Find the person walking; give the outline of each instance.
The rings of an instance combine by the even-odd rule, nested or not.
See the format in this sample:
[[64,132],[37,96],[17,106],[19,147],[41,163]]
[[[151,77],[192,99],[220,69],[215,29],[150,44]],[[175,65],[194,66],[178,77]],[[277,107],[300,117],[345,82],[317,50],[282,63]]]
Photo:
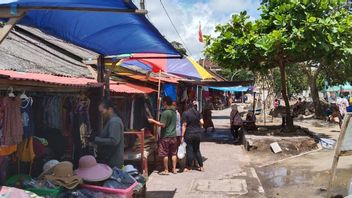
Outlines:
[[176,168],[177,158],[176,153],[177,155],[177,146],[178,148],[177,142],[176,125],[177,115],[176,111],[172,104],[172,99],[169,97],[165,97],[162,99],[162,103],[165,110],[163,111],[161,115],[160,122],[150,118],[149,122],[161,127],[161,130],[159,144],[159,151],[158,149],[159,156],[163,158],[164,171],[163,171],[159,174],[164,175],[169,175],[169,169],[168,167],[169,159],[170,155],[172,159],[172,171],[175,175],[177,173]]
[[204,122],[202,118],[202,116],[196,109],[193,102],[191,102],[188,106],[187,110],[183,113],[182,118],[182,134],[183,134],[181,142],[185,141],[187,144],[186,150],[186,154],[187,158],[186,167],[183,172],[187,172],[192,169],[192,166],[194,159],[198,162],[199,167],[198,168],[199,171],[204,171],[203,165],[203,161],[202,156],[200,151],[200,147],[201,133],[204,129],[203,128]]
[[238,142],[239,138],[239,130],[242,126],[243,125],[243,121],[237,107],[237,105],[233,105],[232,108],[232,110],[230,114],[230,120],[231,132],[234,138],[235,142]]

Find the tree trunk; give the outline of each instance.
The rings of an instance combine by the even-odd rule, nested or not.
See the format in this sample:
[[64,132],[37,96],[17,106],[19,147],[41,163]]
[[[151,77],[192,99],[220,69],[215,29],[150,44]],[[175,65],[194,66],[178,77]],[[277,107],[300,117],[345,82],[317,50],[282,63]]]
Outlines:
[[312,66],[308,64],[303,64],[305,65],[302,65],[305,72],[307,76],[309,84],[310,90],[311,88],[311,94],[313,102],[316,118],[322,118],[324,117],[323,113],[319,96],[319,91],[317,87],[317,79],[319,74],[321,70],[321,65],[314,71],[311,70]]
[[284,100],[285,104],[286,116],[286,124],[289,130],[292,130],[293,128],[293,119],[291,113],[289,101],[287,90],[288,85],[287,84],[287,77],[285,69],[285,66],[282,60],[283,59],[279,60],[279,66],[281,78],[281,90],[282,96]]
[[315,111],[315,114],[317,118],[321,118],[324,117],[322,110],[321,104],[320,101],[319,94],[316,81],[317,79],[317,75],[314,74],[312,77],[313,78],[308,78],[309,82],[309,84],[311,91],[312,98]]

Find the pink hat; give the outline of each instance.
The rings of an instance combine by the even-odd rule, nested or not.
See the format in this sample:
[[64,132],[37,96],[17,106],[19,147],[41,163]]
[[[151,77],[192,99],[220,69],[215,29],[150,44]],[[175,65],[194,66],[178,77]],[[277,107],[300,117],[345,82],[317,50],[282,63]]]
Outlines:
[[87,156],[82,156],[79,161],[79,168],[75,171],[77,175],[83,179],[84,181],[91,182],[97,182],[107,180],[111,176],[113,172],[111,168],[107,165],[103,164],[98,164],[95,159],[94,156],[90,155],[85,155]]

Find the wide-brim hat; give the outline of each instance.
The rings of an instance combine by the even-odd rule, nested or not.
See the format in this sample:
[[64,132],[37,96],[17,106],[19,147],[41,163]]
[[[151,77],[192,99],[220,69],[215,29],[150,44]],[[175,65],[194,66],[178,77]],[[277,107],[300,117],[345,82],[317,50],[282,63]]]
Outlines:
[[85,181],[88,182],[98,182],[106,180],[110,178],[113,172],[111,168],[107,165],[105,164],[101,164],[97,163],[95,158],[94,157],[90,155],[86,155],[86,156],[81,157],[79,161],[79,168],[74,172]]
[[59,161],[54,159],[55,160],[50,160],[46,162],[43,166],[43,171],[39,176],[38,178],[42,179],[45,175],[49,175],[53,173],[53,170],[56,165],[59,164]]
[[64,187],[68,189],[73,189],[82,183],[82,179],[79,176],[75,175],[74,174],[73,170],[73,166],[71,162],[65,161],[63,162],[61,162],[54,167],[53,170],[52,174],[48,175],[47,176],[46,174],[44,178],[57,185]]

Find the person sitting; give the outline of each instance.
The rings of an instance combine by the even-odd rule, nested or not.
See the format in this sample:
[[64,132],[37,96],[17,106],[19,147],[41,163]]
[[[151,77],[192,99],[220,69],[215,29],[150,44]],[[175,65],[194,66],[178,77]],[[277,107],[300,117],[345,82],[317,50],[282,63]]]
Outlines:
[[239,141],[239,136],[240,138],[239,131],[241,127],[242,127],[243,123],[240,112],[238,110],[237,105],[232,105],[232,110],[230,114],[230,118],[231,132],[234,138],[234,141],[237,142]]
[[246,117],[246,119],[244,123],[244,128],[247,130],[257,130],[256,123],[255,125],[256,119],[256,117],[253,111],[253,110],[250,109],[247,114]]

